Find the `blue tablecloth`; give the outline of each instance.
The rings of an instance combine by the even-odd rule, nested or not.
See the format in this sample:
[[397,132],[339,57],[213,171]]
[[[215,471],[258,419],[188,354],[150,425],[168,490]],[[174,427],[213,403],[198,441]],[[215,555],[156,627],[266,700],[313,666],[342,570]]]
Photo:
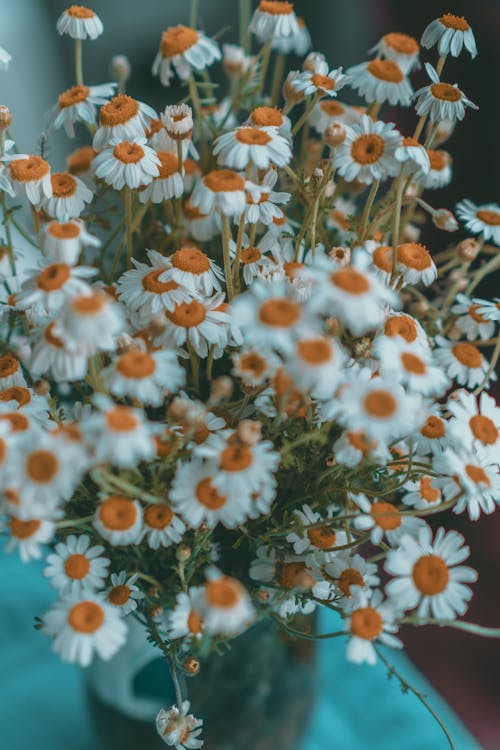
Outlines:
[[[33,618],[46,610],[54,595],[42,577],[39,564],[22,565],[15,555],[5,556],[0,544],[0,664],[1,748],[8,750],[96,750],[97,746],[84,695],[83,676],[80,668],[63,664],[51,651],[49,639],[33,629]],[[388,681],[385,668],[381,663],[374,667],[350,665],[345,660],[343,639],[321,641],[319,646],[320,696],[301,750],[446,750],[448,744],[438,725],[414,696],[402,693],[396,679]],[[391,652],[390,658],[410,682],[426,695],[451,732],[458,750],[480,750],[480,746],[468,733],[456,716],[403,654]],[[328,614],[320,626],[326,632],[333,629]]]

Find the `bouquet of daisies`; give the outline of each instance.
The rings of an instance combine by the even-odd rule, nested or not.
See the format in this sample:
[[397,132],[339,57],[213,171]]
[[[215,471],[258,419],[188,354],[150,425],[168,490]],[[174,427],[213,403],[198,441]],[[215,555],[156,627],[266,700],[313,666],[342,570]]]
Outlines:
[[[445,525],[434,531],[426,518],[449,509],[474,519],[492,512],[500,499],[500,412],[488,391],[500,353],[500,301],[476,297],[481,281],[500,267],[500,206],[461,201],[454,212],[432,206],[432,191],[451,181],[453,160],[442,146],[473,104],[459,86],[444,81],[456,77],[456,57],[477,54],[473,33],[466,20],[447,13],[427,26],[420,43],[405,34],[387,33],[371,51],[371,59],[344,72],[310,49],[310,33],[289,2],[261,0],[251,19],[243,1],[240,44],[219,44],[192,25],[165,29],[151,70],[167,93],[173,78],[186,86],[185,100],[168,103],[161,114],[125,93],[131,65],[123,55],[112,59],[113,82],[92,86],[83,81],[82,48],[104,30],[94,11],[74,4],[60,16],[56,29],[75,40],[75,85],[57,97],[38,154],[21,154],[13,139],[16,123],[6,106],[0,107],[2,245],[0,259],[0,492],[7,552],[16,550],[24,562],[44,556],[44,573],[58,598],[38,624],[62,659],[88,666],[95,656],[109,660],[126,642],[129,619],[137,619],[164,653],[178,691],[177,704],[160,712],[156,726],[165,743],[180,749],[201,747],[201,726],[179,688],[178,671],[196,671],[201,657],[265,618],[297,636],[293,618],[324,606],[340,614],[348,660],[373,664],[382,646],[401,648],[398,626],[438,624],[486,633],[486,629],[458,620],[466,612],[476,571],[464,564],[470,552],[461,534]],[[87,142],[68,155],[66,170],[55,172],[44,157],[46,140],[59,128]],[[387,104],[416,109],[414,132],[406,135],[383,117]],[[420,66],[421,47],[438,51],[435,65],[425,62],[426,85],[414,93],[410,77]],[[426,216],[438,237],[432,250],[418,241]],[[228,86],[214,84],[210,69],[222,63]],[[340,101],[350,87],[361,97],[361,107]],[[303,58],[302,70],[287,71],[288,54]],[[10,57],[1,49],[0,66],[7,68]]]

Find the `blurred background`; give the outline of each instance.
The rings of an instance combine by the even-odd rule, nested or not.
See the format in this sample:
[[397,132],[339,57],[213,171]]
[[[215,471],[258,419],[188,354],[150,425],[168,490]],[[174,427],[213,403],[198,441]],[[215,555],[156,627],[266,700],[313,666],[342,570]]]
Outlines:
[[[458,84],[479,107],[479,113],[469,112],[446,146],[454,158],[454,179],[449,187],[430,196],[434,205],[452,208],[458,199],[466,196],[479,203],[499,201],[500,139],[498,135],[500,48],[500,0],[454,0],[451,5],[431,0],[412,3],[399,0],[351,0],[347,3],[330,0],[296,0],[296,13],[305,18],[312,36],[314,49],[324,52],[332,67],[347,66],[367,59],[367,51],[387,31],[405,32],[418,38],[429,21],[448,11],[466,17],[474,31],[480,55],[473,61],[467,53],[446,63],[444,80]],[[20,151],[36,151],[43,115],[56,102],[58,94],[73,83],[73,45],[69,38],[60,39],[55,30],[55,21],[67,4],[64,0],[0,0],[0,43],[13,57],[10,72],[0,77],[0,102],[9,106],[14,114],[13,130]],[[408,630],[403,635],[409,655],[487,750],[500,748],[500,648],[498,642],[429,627],[425,632]],[[133,70],[128,91],[158,109],[181,98],[178,88],[165,89],[149,74],[162,30],[169,25],[189,22],[189,0],[142,0],[138,3],[121,0],[95,0],[90,4],[104,22],[105,34],[96,41],[84,46],[84,81],[94,85],[109,80],[108,65],[113,54],[126,54],[132,62]],[[498,578],[500,567],[500,512],[470,525],[463,517],[450,516],[447,522],[465,534],[472,548],[471,564],[479,570],[479,578],[467,619],[494,627],[500,625],[500,602]],[[237,0],[199,0],[199,27],[222,42],[234,40],[238,33]],[[58,132],[48,143],[48,157],[55,169],[64,168],[65,154],[74,147]],[[411,109],[395,118],[403,132],[409,132],[415,122]],[[415,88],[426,79],[421,70],[413,78]],[[290,59],[290,68],[299,67],[299,60]],[[435,62],[433,50],[423,58]],[[498,295],[498,283],[487,291]],[[383,110],[385,120],[392,114]]]

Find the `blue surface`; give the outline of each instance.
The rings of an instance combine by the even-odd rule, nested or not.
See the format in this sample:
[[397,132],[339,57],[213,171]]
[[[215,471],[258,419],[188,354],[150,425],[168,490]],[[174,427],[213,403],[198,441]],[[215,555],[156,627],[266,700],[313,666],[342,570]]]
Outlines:
[[[46,610],[54,596],[41,575],[38,564],[22,565],[15,555],[5,556],[0,546],[0,589],[2,593],[0,612],[0,701],[2,721],[1,747],[7,750],[96,750],[97,745],[85,702],[82,671],[77,667],[65,665],[51,652],[49,640],[33,628],[33,618]],[[344,658],[344,638],[319,642],[319,697],[302,750],[446,750],[449,746],[438,725],[414,696],[402,693],[396,679],[388,680],[382,663],[374,667],[349,665]],[[471,737],[455,715],[403,654],[386,651],[388,657],[412,684],[425,694],[450,730],[458,750],[480,750],[480,745]],[[328,613],[320,624],[323,633],[336,628]]]

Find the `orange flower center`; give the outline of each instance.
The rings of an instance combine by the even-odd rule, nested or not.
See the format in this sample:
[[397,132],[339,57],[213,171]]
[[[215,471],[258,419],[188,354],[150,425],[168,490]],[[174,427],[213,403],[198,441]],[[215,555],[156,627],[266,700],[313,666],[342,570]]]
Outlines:
[[202,303],[196,300],[191,300],[193,301],[181,303],[175,306],[174,311],[171,312],[167,311],[165,313],[166,317],[175,325],[185,328],[191,328],[200,325],[205,319],[206,315],[206,311]]
[[87,172],[90,169],[91,163],[96,154],[95,150],[90,146],[83,146],[83,147],[75,149],[67,158],[66,162],[68,170],[71,174],[76,175]]
[[59,95],[58,100],[59,108],[63,109],[87,100],[90,92],[89,87],[81,85],[83,86],[74,86],[68,89]]
[[68,623],[74,631],[84,634],[91,634],[97,631],[102,625],[104,621],[104,612],[101,606],[94,602],[90,601],[82,601],[72,607],[68,614]]
[[411,55],[418,53],[419,49],[419,44],[414,38],[406,34],[395,32],[384,35],[383,39],[386,44],[400,54]]
[[12,400],[16,401],[19,407],[25,406],[31,402],[31,396],[30,392],[27,388],[20,386],[12,386],[8,388],[0,391],[0,402],[7,402]]
[[353,635],[366,640],[373,641],[382,633],[383,627],[383,621],[381,616],[377,610],[371,607],[364,607],[354,611],[351,616],[350,621],[350,630]]
[[477,309],[479,308],[479,305],[475,304],[473,304],[469,306],[468,310],[468,314],[472,319],[473,320],[478,323],[484,323],[485,319],[481,314],[477,313]]
[[489,225],[496,226],[500,226],[500,212],[489,210],[480,209],[476,213],[476,217],[481,221]]
[[243,191],[244,189],[245,182],[242,176],[231,170],[221,169],[223,170],[215,170],[206,175],[203,179],[205,186],[213,192],[222,192]]
[[116,367],[117,371],[126,378],[140,379],[149,377],[156,371],[156,364],[154,358],[146,353],[138,351],[132,351],[122,355],[117,362]]
[[132,142],[124,141],[114,147],[113,152],[114,157],[123,163],[128,164],[138,164],[144,156],[144,149],[139,144]]
[[32,155],[25,158],[16,159],[9,163],[9,169],[13,179],[18,182],[28,182],[40,180],[48,174],[50,170],[49,164],[41,157]]
[[405,315],[396,315],[398,316],[393,316],[386,321],[384,325],[384,333],[388,336],[400,336],[409,343],[414,342],[417,338],[418,331],[416,323],[412,319]]
[[317,338],[298,341],[297,350],[300,358],[308,364],[314,366],[322,365],[328,362],[332,359],[333,350],[329,342],[323,338]]
[[499,436],[499,431],[494,422],[489,418],[483,415],[475,415],[469,420],[469,424],[474,437],[484,444],[491,445],[495,444]]
[[98,314],[103,310],[106,304],[105,297],[103,294],[97,292],[90,295],[81,295],[73,299],[71,304],[73,309],[77,314],[85,316],[89,315],[90,316]]
[[293,3],[280,0],[262,0],[259,4],[259,11],[273,15],[288,15],[293,13]]
[[272,327],[276,327],[289,328],[296,324],[299,320],[301,315],[300,306],[296,303],[290,300],[283,298],[273,298],[267,300],[260,306],[259,315],[260,321],[266,325]]
[[385,144],[383,138],[376,134],[363,134],[354,141],[351,146],[351,156],[353,160],[359,164],[364,165],[373,164],[380,160],[385,150]]
[[391,417],[397,410],[397,402],[393,395],[388,391],[380,389],[373,390],[366,395],[363,402],[365,411],[371,416],[381,419]]
[[123,94],[119,94],[104,105],[102,107],[100,111],[100,125],[108,127],[114,127],[125,123],[137,115],[139,111],[139,105],[137,101],[128,95]]
[[430,90],[434,98],[447,101],[454,102],[459,101],[462,97],[460,90],[456,87],[452,85],[447,83],[440,82],[431,84]]
[[147,507],[144,513],[144,522],[150,528],[162,530],[169,526],[173,520],[174,514],[170,507],[162,504],[155,504]]
[[160,50],[163,57],[168,58],[183,54],[186,50],[193,46],[198,41],[199,37],[198,32],[191,28],[180,24],[174,27],[168,28],[162,35]]
[[390,531],[399,528],[402,522],[402,518],[397,508],[390,503],[386,502],[379,501],[372,503],[372,507],[370,512],[376,524],[385,531]]
[[334,99],[326,99],[328,100],[321,101],[319,105],[321,109],[326,115],[331,117],[342,116],[345,112],[345,106],[341,104],[341,103]]
[[242,472],[249,468],[253,462],[253,455],[252,451],[249,447],[238,443],[234,443],[227,446],[221,453],[219,464],[221,470],[228,472]]
[[213,485],[209,477],[203,479],[198,483],[195,491],[198,502],[209,510],[217,510],[225,505],[227,497],[219,493],[217,489]]
[[336,534],[331,528],[326,525],[307,530],[307,536],[312,545],[317,548],[323,550],[329,549],[335,546],[336,538]]
[[51,177],[53,196],[57,198],[73,196],[77,189],[77,184],[75,178],[67,172],[65,173],[54,173]]
[[366,455],[372,448],[376,447],[376,443],[372,441],[369,441],[364,433],[360,431],[347,431],[346,436],[348,441],[351,445],[353,447],[364,455]]
[[422,245],[418,243],[405,243],[397,247],[397,260],[407,267],[420,271],[429,268],[431,265],[431,257],[429,251]]
[[468,464],[465,467],[466,473],[471,480],[476,484],[481,485],[491,486],[490,480],[488,476],[482,467],[476,465]]
[[38,275],[37,282],[37,286],[45,292],[52,292],[61,289],[70,277],[71,273],[71,269],[68,265],[60,263],[56,263],[48,266]]
[[135,430],[138,424],[138,417],[125,406],[114,406],[105,413],[106,424],[109,429],[114,432],[127,432]]
[[72,554],[64,561],[64,568],[65,572],[68,577],[76,580],[80,580],[86,577],[90,569],[90,563],[84,554]]
[[63,340],[54,333],[54,329],[56,325],[56,321],[52,321],[46,328],[44,332],[44,338],[48,343],[57,348],[62,349],[64,348],[64,344]]
[[202,213],[198,207],[193,207],[189,198],[184,201],[183,206],[183,212],[186,219],[191,220],[201,219],[206,217],[207,215]]
[[280,587],[284,589],[289,590],[296,588],[298,585],[298,579],[303,577],[304,573],[306,573],[306,566],[304,562],[287,562],[279,564],[279,572],[277,578],[277,582]]
[[71,5],[66,11],[67,15],[80,19],[86,19],[94,17],[94,12],[90,9],[84,6],[80,5]]
[[352,268],[343,268],[331,273],[331,279],[332,283],[343,291],[350,294],[359,295],[368,292],[370,288],[370,283],[366,276]]
[[13,432],[22,432],[26,431],[30,427],[30,423],[28,419],[25,415],[18,412],[12,412],[8,413],[0,414],[0,420],[4,420],[8,421]]
[[283,123],[283,116],[279,109],[267,106],[255,107],[251,114],[251,121],[256,126],[262,127],[269,126],[280,127]]
[[448,28],[461,31],[466,31],[470,28],[468,23],[464,17],[461,17],[448,13],[439,18],[440,23]]
[[413,566],[412,575],[416,587],[424,596],[433,596],[438,594],[446,589],[449,579],[449,571],[447,566],[443,559],[437,555],[433,554],[429,554],[419,558]]
[[482,355],[478,348],[472,344],[465,342],[459,342],[452,346],[451,351],[457,360],[466,367],[474,369],[481,367],[482,361]]
[[429,158],[430,164],[431,169],[437,171],[441,171],[447,167],[449,163],[449,156],[446,151],[428,149],[427,152]]
[[206,254],[200,250],[194,247],[186,247],[175,252],[170,259],[174,267],[182,271],[198,275],[205,273],[210,270],[210,261]]
[[438,439],[444,437],[446,429],[444,421],[436,416],[432,415],[427,418],[421,430],[421,434],[425,437],[429,439]]
[[240,142],[247,145],[257,145],[262,146],[267,144],[272,140],[270,135],[266,132],[257,128],[244,127],[236,130],[236,139]]
[[9,527],[12,536],[18,539],[27,539],[34,535],[39,529],[41,524],[41,520],[32,520],[24,521],[12,516],[9,520]]
[[261,377],[266,370],[267,363],[265,359],[255,351],[250,353],[244,354],[239,358],[238,363],[239,369],[244,372],[248,372],[257,377]]
[[373,251],[372,257],[372,261],[375,266],[386,273],[390,273],[392,269],[391,246],[380,246]]
[[432,478],[427,476],[421,479],[419,483],[419,491],[422,499],[429,503],[433,503],[438,501],[441,497],[441,493],[439,489],[432,486]]
[[32,481],[43,484],[51,482],[59,472],[59,461],[53,453],[47,450],[40,449],[34,451],[29,454],[26,460],[26,470],[27,474]]
[[341,573],[338,580],[338,586],[344,596],[351,597],[351,586],[356,585],[361,586],[365,586],[364,578],[358,570],[354,568],[346,568]]
[[145,291],[157,294],[162,294],[177,289],[179,285],[174,281],[160,282],[158,279],[160,275],[164,273],[165,269],[157,269],[151,271],[142,278],[142,286]]
[[224,609],[230,609],[236,606],[242,598],[242,591],[240,583],[232,578],[225,576],[216,580],[210,581],[205,585],[205,593],[208,604],[211,606]]
[[287,278],[291,281],[293,281],[297,275],[299,271],[304,270],[304,264],[296,261],[288,261],[283,264],[283,269]]
[[420,146],[419,141],[411,136],[406,136],[408,137],[403,138],[402,145],[405,147],[416,147]]
[[158,151],[157,155],[161,163],[159,167],[159,174],[158,179],[167,179],[178,171],[178,160],[177,156],[170,152],[162,151]]
[[123,531],[133,527],[137,519],[138,511],[133,501],[121,496],[112,495],[105,499],[100,506],[98,512],[99,518],[105,528],[114,531]]
[[311,77],[311,81],[315,87],[325,90],[333,90],[335,87],[335,80],[327,76],[318,73],[314,73]]
[[131,594],[131,590],[129,586],[125,584],[120,584],[113,587],[108,594],[108,598],[109,602],[116,606],[121,606],[128,602]]
[[194,635],[199,635],[202,631],[202,623],[200,615],[195,610],[191,610],[188,616],[187,621],[187,626],[190,633]]
[[399,83],[404,79],[404,75],[399,66],[396,62],[390,60],[374,59],[368,63],[367,68],[370,73],[377,79],[392,83]]
[[0,378],[5,378],[10,376],[18,372],[19,368],[19,363],[12,354],[8,353],[0,357]]
[[73,239],[79,236],[81,230],[79,226],[75,223],[71,222],[63,223],[55,222],[51,222],[48,227],[48,233],[54,237],[58,239]]
[[240,262],[244,265],[250,264],[255,262],[259,260],[262,256],[260,250],[256,247],[248,247],[241,250],[240,257]]
[[421,358],[414,354],[409,352],[403,352],[401,356],[401,360],[404,368],[407,372],[417,375],[426,375],[427,369],[425,362]]

